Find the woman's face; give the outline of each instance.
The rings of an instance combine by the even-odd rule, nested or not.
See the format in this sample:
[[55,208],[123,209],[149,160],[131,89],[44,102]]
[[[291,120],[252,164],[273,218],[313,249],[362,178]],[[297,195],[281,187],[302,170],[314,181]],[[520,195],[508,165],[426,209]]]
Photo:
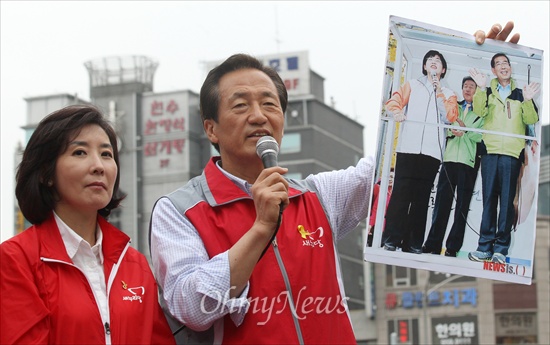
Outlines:
[[441,59],[438,55],[437,55],[427,58],[424,68],[428,75],[436,74],[439,79],[442,73],[444,73],[446,69],[443,67],[443,63]]
[[58,200],[55,206],[56,213],[61,216],[69,212],[73,214],[95,214],[109,203],[112,197],[118,169],[117,165],[114,159],[113,148],[105,131],[99,125],[87,125],[81,129],[80,133],[69,143],[66,150],[57,159],[55,170],[54,186],[58,195]]

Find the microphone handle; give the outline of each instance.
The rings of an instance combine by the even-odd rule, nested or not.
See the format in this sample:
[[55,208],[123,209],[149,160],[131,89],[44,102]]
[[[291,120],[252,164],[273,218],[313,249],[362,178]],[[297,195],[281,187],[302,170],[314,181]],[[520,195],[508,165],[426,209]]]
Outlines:
[[262,160],[264,167],[264,168],[268,168],[273,167],[278,165],[277,160],[277,156],[274,154],[270,153],[267,153],[262,156]]
[[434,91],[435,92],[437,91],[437,87],[435,83],[436,80],[437,82],[436,76],[438,76],[434,73],[432,73],[432,83]]

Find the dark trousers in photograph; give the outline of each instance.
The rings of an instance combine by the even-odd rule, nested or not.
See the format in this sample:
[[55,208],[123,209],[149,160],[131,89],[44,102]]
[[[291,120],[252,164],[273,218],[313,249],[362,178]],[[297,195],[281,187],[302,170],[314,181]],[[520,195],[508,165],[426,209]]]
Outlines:
[[487,154],[482,156],[481,163],[482,188],[483,200],[483,210],[478,247],[477,251],[496,253],[500,253],[506,256],[511,242],[511,231],[514,221],[515,215],[514,200],[516,192],[517,182],[521,166],[521,161],[515,157],[495,154]]
[[466,227],[470,203],[474,188],[478,170],[465,164],[453,162],[444,162],[441,169],[439,176],[432,220],[432,224],[427,238],[424,244],[426,252],[439,253],[441,252],[443,242],[456,192],[456,200],[452,226],[446,241],[446,250],[450,253],[455,253],[459,251],[462,246]]
[[423,243],[426,226],[427,211],[432,187],[441,162],[430,156],[418,154],[397,153],[393,190],[386,214],[386,226],[383,235],[382,243],[396,247],[400,247],[405,251],[420,251]]

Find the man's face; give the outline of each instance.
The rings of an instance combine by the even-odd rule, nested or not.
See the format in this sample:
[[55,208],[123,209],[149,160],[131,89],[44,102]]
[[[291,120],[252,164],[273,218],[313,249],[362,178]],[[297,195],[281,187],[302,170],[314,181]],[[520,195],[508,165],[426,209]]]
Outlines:
[[493,74],[498,78],[499,82],[503,81],[507,81],[511,79],[512,69],[509,63],[507,58],[504,56],[498,56],[494,61],[495,65],[492,69]]
[[441,74],[445,72],[445,68],[443,68],[443,64],[440,57],[437,55],[427,58],[424,68],[426,71],[428,76],[432,74],[433,71],[439,78]]
[[475,93],[477,87],[474,81],[468,80],[466,80],[463,85],[462,92],[464,100],[468,102],[468,103],[472,103],[473,97]]
[[205,120],[205,130],[210,141],[219,144],[220,152],[224,166],[232,164],[239,165],[261,162],[256,154],[256,142],[263,136],[268,135],[273,137],[280,144],[283,136],[284,116],[276,88],[272,80],[264,73],[256,69],[242,69],[225,74],[219,81],[219,91],[220,99],[218,111],[218,122],[211,120]]

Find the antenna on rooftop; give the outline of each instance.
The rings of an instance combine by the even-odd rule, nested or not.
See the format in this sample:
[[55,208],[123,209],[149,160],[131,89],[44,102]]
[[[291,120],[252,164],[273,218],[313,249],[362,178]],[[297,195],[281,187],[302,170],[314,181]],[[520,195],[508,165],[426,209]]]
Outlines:
[[278,20],[278,16],[277,5],[275,5],[275,40],[277,51],[278,54],[280,51],[280,45],[281,41],[279,37]]

